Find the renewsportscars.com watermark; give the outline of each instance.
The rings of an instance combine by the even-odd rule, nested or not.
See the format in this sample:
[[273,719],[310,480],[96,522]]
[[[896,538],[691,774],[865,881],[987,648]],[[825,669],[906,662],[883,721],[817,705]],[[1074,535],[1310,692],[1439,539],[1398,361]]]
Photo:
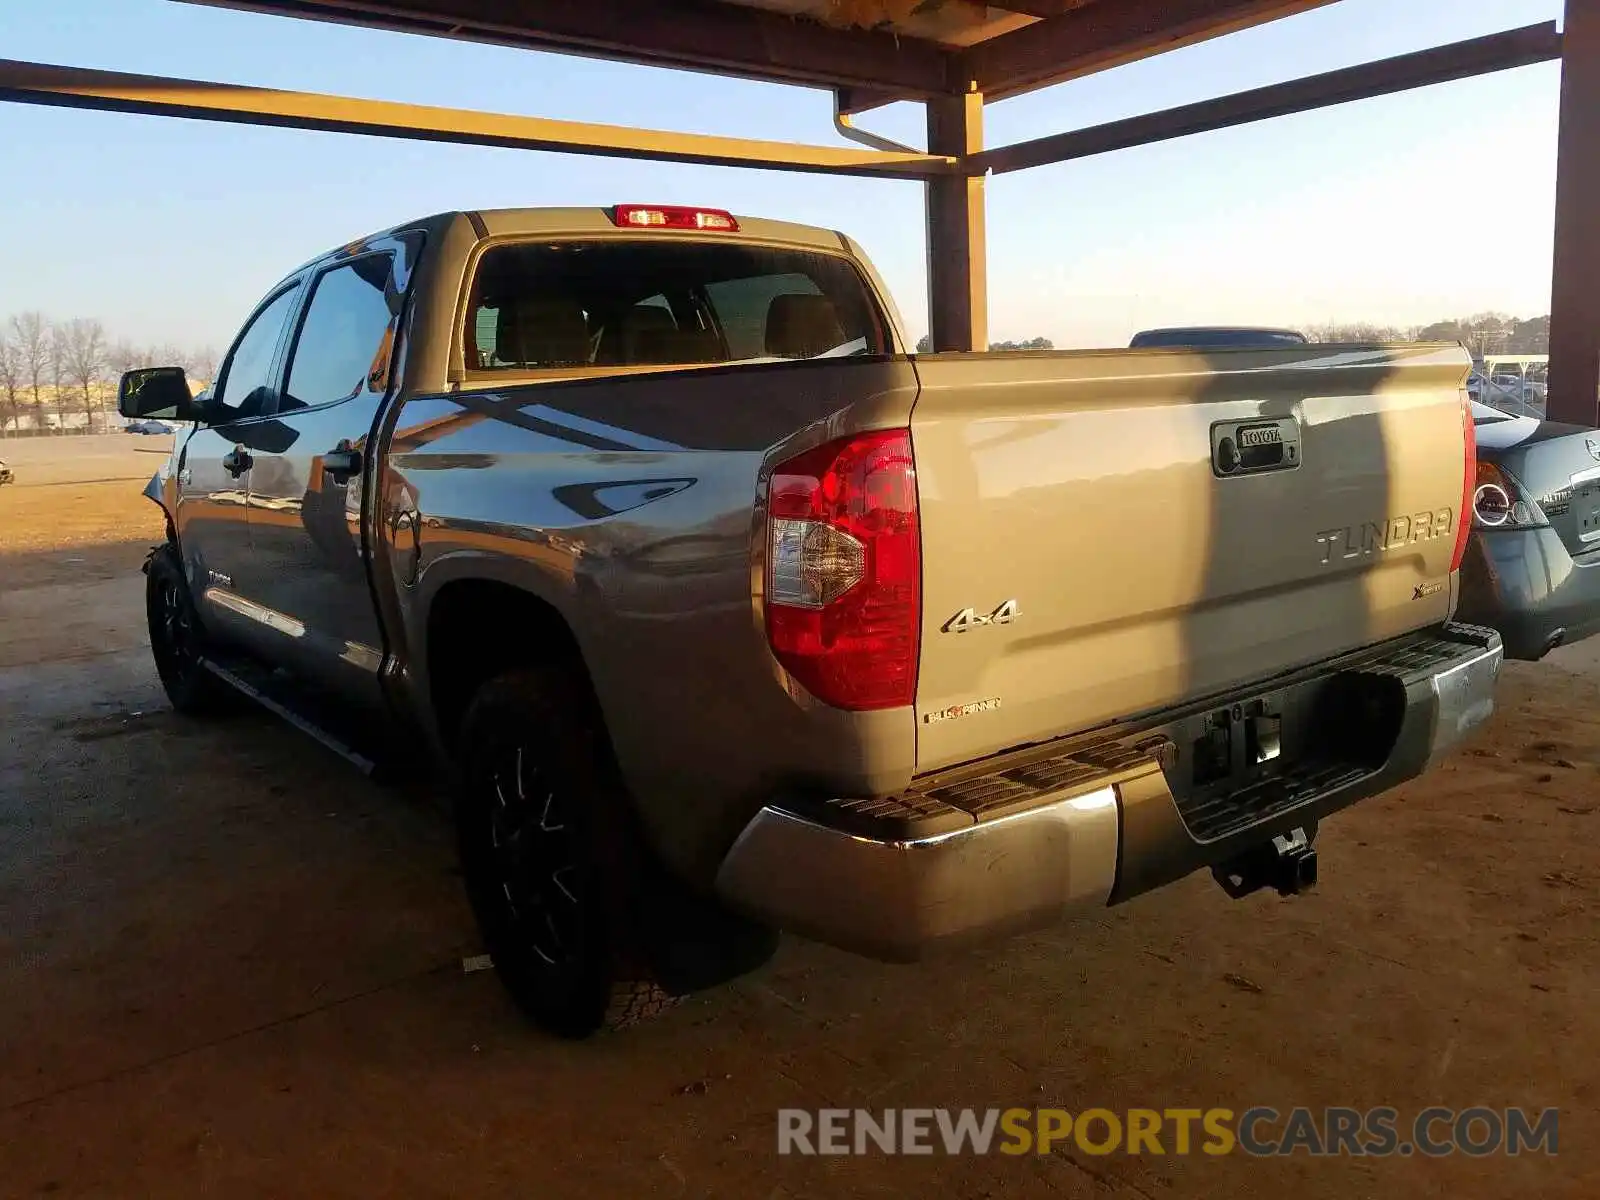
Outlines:
[[1071,1148],[1090,1155],[1224,1155],[1340,1157],[1557,1154],[1559,1110],[1479,1107],[1460,1109],[1429,1106],[1406,1118],[1389,1106],[1363,1110],[1345,1107],[1277,1109],[1258,1105],[1244,1110],[1186,1108],[1111,1110],[1098,1107],[1075,1113],[1059,1109],[781,1109],[777,1115],[777,1150],[781,1155],[1013,1155],[1046,1154]]

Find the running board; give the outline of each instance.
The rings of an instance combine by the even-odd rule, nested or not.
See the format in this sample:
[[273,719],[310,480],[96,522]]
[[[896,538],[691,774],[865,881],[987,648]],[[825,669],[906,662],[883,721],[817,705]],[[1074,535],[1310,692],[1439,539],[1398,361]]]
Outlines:
[[216,677],[310,737],[354,766],[365,776],[374,775],[377,764],[326,730],[305,718],[229,669],[210,659],[202,659],[202,665]]

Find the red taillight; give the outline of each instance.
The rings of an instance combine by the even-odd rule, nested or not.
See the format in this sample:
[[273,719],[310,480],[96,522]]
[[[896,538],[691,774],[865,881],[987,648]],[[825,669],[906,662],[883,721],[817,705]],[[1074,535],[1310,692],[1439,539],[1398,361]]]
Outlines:
[[1463,430],[1463,490],[1461,503],[1457,515],[1456,539],[1450,568],[1452,572],[1459,570],[1463,560],[1472,523],[1473,501],[1478,481],[1474,417],[1469,395],[1463,388],[1460,400]]
[[1474,528],[1487,531],[1506,530],[1523,530],[1549,526],[1548,518],[1540,502],[1529,498],[1522,487],[1510,473],[1492,461],[1478,460],[1476,467],[1476,486],[1472,497],[1470,517]]
[[681,206],[616,205],[611,212],[614,224],[623,227],[685,229],[702,231],[739,232],[739,226],[736,219],[727,211]]
[[814,697],[836,708],[858,711],[907,706],[915,701],[920,623],[920,538],[915,471],[908,429],[873,432],[828,443],[776,466],[769,487],[765,613],[768,638],[776,658]]

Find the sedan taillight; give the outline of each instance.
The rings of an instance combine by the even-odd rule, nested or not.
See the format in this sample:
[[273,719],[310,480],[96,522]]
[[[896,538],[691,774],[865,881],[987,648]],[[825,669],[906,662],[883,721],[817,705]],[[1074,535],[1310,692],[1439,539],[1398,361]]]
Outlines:
[[1509,473],[1495,463],[1480,461],[1476,464],[1475,482],[1470,513],[1473,527],[1480,530],[1502,530],[1536,528],[1548,525],[1548,518],[1538,503],[1526,496],[1523,489]]

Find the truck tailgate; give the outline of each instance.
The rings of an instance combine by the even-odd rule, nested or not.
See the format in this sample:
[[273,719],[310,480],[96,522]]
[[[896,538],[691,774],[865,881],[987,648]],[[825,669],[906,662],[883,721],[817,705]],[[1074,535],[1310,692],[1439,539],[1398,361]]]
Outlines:
[[1444,621],[1454,600],[1450,574],[1464,487],[1463,393],[1470,361],[1459,347],[1310,347],[1295,350],[927,356],[915,360],[921,388],[911,423],[922,522],[923,620],[917,703],[917,770],[926,771],[1190,700]]

